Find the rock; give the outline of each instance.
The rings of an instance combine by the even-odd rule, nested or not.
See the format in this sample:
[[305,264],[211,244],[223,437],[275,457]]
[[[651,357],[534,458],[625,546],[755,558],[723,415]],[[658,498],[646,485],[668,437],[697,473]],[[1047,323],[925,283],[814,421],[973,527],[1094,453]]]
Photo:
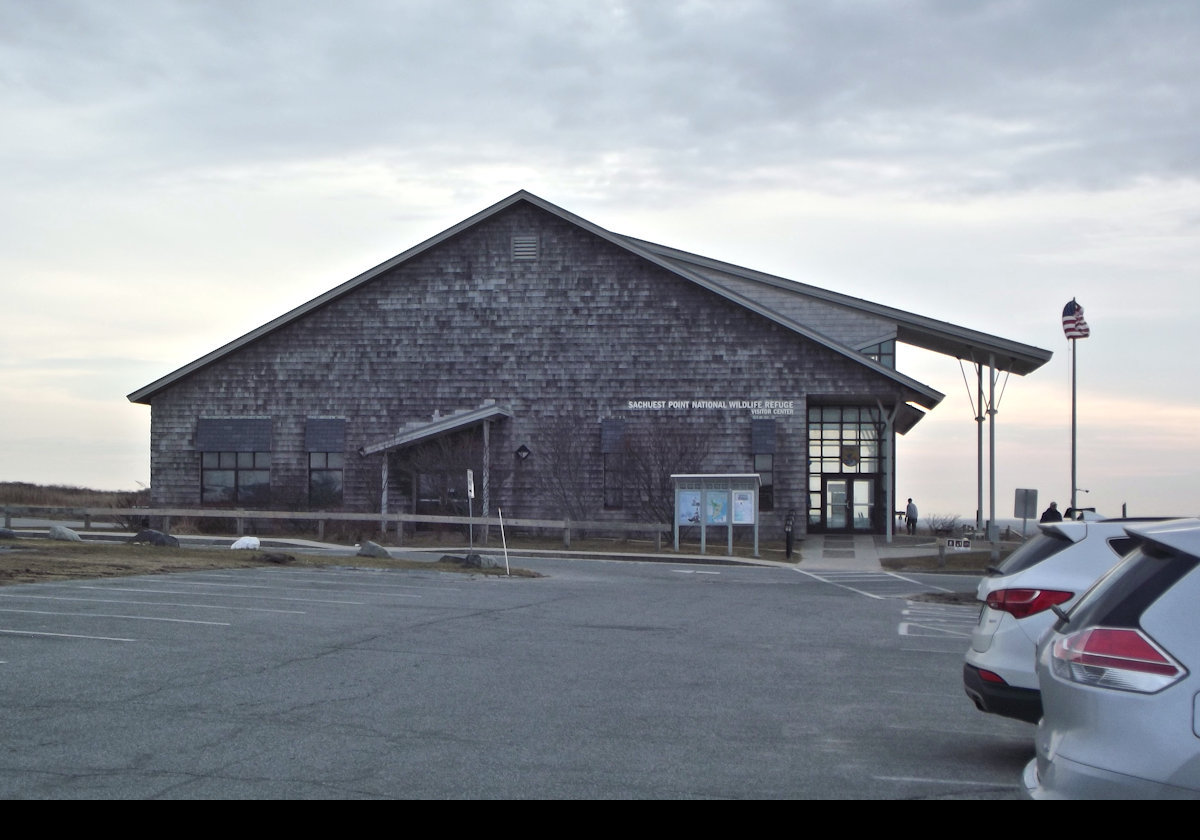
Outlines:
[[231,545],[231,549],[238,550],[257,550],[261,547],[259,538],[251,536],[245,536],[238,539]]
[[470,554],[467,559],[469,564],[472,568],[489,569],[497,568],[498,564],[495,557],[488,555]]
[[473,553],[462,557],[446,555],[441,558],[441,562],[456,565],[462,566],[466,568],[485,569],[498,568],[498,563],[491,555],[482,555]]
[[179,547],[180,544],[177,538],[159,531],[152,529],[143,529],[128,540],[129,543],[146,543],[154,546],[163,547]]
[[294,557],[290,555],[279,553],[268,552],[263,554],[258,558],[262,561],[277,564],[287,564],[295,561]]
[[378,544],[371,541],[364,541],[359,546],[358,556],[378,558],[391,558],[390,554],[386,548]]
[[55,524],[50,526],[48,530],[48,538],[54,540],[78,542],[83,541],[79,534],[71,529],[64,526]]

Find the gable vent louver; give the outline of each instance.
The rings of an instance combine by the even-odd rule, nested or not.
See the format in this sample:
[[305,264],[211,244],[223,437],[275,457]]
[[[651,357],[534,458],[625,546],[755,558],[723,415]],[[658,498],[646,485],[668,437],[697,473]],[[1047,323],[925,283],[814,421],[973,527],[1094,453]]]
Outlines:
[[537,235],[518,235],[512,237],[512,260],[537,260],[539,255],[539,240]]

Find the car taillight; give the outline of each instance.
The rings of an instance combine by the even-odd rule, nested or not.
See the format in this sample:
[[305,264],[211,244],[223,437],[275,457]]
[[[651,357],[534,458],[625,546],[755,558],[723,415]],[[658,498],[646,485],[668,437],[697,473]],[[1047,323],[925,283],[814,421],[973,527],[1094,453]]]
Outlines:
[[1006,612],[1018,619],[1037,614],[1069,600],[1074,597],[1074,593],[1065,591],[1034,589],[1002,589],[990,593],[986,599],[987,606],[995,610]]
[[1138,629],[1100,627],[1083,630],[1057,639],[1052,646],[1051,663],[1055,676],[1085,685],[1146,693],[1156,692],[1178,681],[1186,674],[1186,669]]

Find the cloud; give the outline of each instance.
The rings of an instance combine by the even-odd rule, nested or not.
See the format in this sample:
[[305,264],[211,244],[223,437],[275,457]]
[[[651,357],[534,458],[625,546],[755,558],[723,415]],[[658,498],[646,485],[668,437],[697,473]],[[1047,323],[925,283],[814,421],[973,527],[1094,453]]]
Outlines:
[[[1193,267],[1200,263],[1200,153],[1194,130],[1200,111],[1200,5],[1163,0],[1044,3],[1025,0],[882,2],[573,2],[555,0],[296,3],[289,0],[124,0],[120,3],[0,0],[0,101],[8,130],[0,134],[0,265],[7,321],[0,339],[0,411],[15,420],[0,468],[31,480],[100,464],[113,476],[145,472],[148,411],[121,401],[139,388],[524,187],[607,228],[1051,349],[1056,356],[1043,370],[1010,383],[1002,407],[998,496],[1016,486],[1064,486],[1062,400],[1071,380],[1058,315],[1072,296],[1084,304],[1094,336],[1078,344],[1080,389],[1092,414],[1079,441],[1088,458],[1093,495],[1196,498],[1194,491],[1159,480],[1195,463],[1185,433],[1198,337],[1189,320],[1200,305]],[[901,351],[900,368],[949,396],[901,445],[898,480],[937,507],[974,506],[974,427],[955,361]],[[137,439],[129,468],[108,461],[122,424]]]

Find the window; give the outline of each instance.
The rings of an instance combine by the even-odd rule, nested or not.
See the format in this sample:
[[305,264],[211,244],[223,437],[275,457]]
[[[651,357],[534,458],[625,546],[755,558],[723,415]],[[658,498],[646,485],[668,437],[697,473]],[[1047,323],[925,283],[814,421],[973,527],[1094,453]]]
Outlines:
[[309,479],[308,484],[308,502],[311,509],[325,509],[342,507],[344,498],[343,486],[345,439],[345,429],[346,421],[343,417],[307,418],[305,432],[305,447],[308,454]]
[[751,436],[751,444],[753,459],[753,471],[760,475],[759,511],[773,511],[775,507],[774,502],[774,455],[776,451],[775,421],[768,419],[752,419]]
[[[881,438],[883,426],[878,409],[864,406],[812,406],[808,412],[809,464],[809,486],[810,490],[809,521],[814,524],[821,521],[822,506],[827,502],[822,497],[821,489],[833,476],[833,486],[847,486],[851,476],[867,481],[879,481],[882,474],[884,461],[884,442]],[[881,486],[872,485],[870,493],[882,492]]]
[[774,482],[773,477],[774,467],[774,454],[754,454],[754,471],[760,475],[759,502],[759,510],[764,511],[774,511]]
[[323,452],[309,452],[309,507],[317,510],[339,507],[343,504],[343,479],[344,457],[343,453]]
[[205,504],[236,505],[247,507],[268,507],[271,500],[271,420],[267,418],[199,418],[196,429],[196,448],[201,454],[201,502]]
[[867,356],[873,360],[888,368],[895,369],[895,340],[889,340],[862,348],[860,352]]
[[603,461],[603,504],[605,509],[618,510],[624,508],[624,493],[625,471],[624,447],[625,425],[623,420],[617,419],[601,420],[601,449]]
[[205,504],[235,504],[247,507],[264,506],[270,504],[270,474],[271,452],[259,452],[207,451],[202,453],[202,486],[201,501]]

